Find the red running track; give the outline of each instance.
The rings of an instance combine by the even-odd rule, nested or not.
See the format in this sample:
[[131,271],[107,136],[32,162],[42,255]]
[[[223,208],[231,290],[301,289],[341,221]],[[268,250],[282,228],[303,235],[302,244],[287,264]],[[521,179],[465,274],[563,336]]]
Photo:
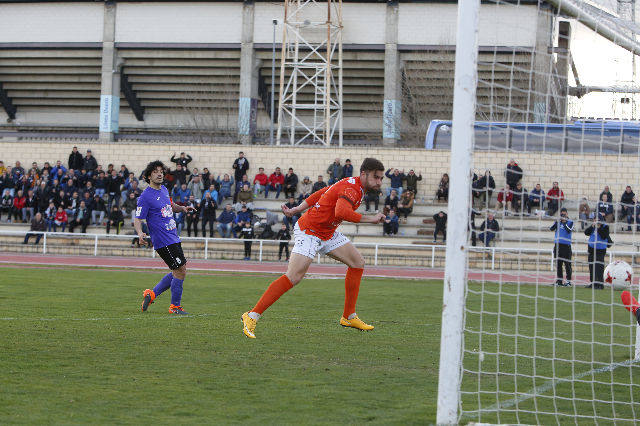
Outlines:
[[[92,256],[75,256],[32,254],[0,253],[0,266],[8,267],[18,265],[33,265],[44,266],[48,265],[129,269],[156,269],[163,270],[168,269],[160,258],[143,258]],[[213,271],[282,274],[286,271],[287,263],[242,261],[234,261],[189,259],[187,269],[197,271]],[[469,280],[482,281],[545,284],[552,284],[556,275],[550,271],[538,273],[531,271],[525,271],[521,274],[516,274],[512,272],[476,271],[469,271]],[[407,267],[384,267],[367,265],[364,272],[364,276],[375,277],[413,279],[444,279],[444,270],[438,269]],[[344,276],[347,267],[339,265],[326,265],[313,263],[309,269],[310,274],[334,276]],[[579,275],[575,281],[579,284],[587,283],[587,275]]]

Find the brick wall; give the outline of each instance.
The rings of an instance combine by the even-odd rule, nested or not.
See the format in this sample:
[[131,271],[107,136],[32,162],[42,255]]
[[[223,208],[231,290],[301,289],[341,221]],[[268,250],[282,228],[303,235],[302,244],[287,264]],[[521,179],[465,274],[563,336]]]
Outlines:
[[[314,182],[318,174],[326,175],[326,169],[336,156],[341,159],[350,158],[357,171],[363,158],[370,156],[378,158],[388,167],[397,167],[406,171],[412,168],[423,175],[423,181],[419,183],[419,198],[434,196],[441,174],[449,171],[449,151],[427,151],[423,149],[403,149],[363,147],[329,148],[242,146],[237,145],[215,146],[196,144],[105,143],[91,142],[0,142],[0,160],[11,166],[18,160],[27,168],[36,160],[41,167],[45,160],[54,164],[59,158],[66,166],[68,155],[75,144],[83,154],[89,147],[100,164],[106,169],[107,164],[112,163],[118,168],[123,163],[138,174],[150,160],[160,159],[167,162],[173,153],[188,152],[194,159],[190,166],[200,168],[207,167],[214,174],[231,173],[231,166],[239,150],[243,150],[251,165],[251,179],[259,167],[264,167],[268,174],[277,166],[285,171],[292,166],[300,178],[308,174]],[[525,172],[524,185],[529,190],[539,181],[546,192],[551,186],[552,181],[558,180],[567,198],[576,199],[585,196],[594,201],[606,183],[610,187],[617,200],[628,183],[640,194],[640,162],[637,156],[558,154],[492,152],[488,153],[474,153],[474,169],[480,174],[487,168],[491,170],[498,187],[504,184],[503,171],[510,158],[515,158]]]

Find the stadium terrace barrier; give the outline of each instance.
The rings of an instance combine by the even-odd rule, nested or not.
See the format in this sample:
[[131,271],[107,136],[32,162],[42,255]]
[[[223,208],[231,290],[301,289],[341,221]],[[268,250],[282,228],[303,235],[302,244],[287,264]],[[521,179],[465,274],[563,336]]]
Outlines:
[[[423,244],[369,243],[363,242],[354,242],[355,247],[372,250],[373,266],[393,264],[386,258],[389,254],[382,249],[390,249],[398,254],[397,250],[417,250],[421,253],[423,258],[430,259],[425,266],[436,268],[436,253],[443,255],[446,250],[446,245]],[[209,250],[217,247],[224,251],[229,252],[228,244],[238,245],[236,250],[242,251],[244,241],[251,241],[256,244],[251,249],[255,253],[259,262],[267,261],[265,257],[267,247],[274,247],[268,252],[273,255],[279,244],[280,240],[273,240],[226,238],[180,237],[183,243],[201,243],[203,252],[202,259],[209,259]],[[48,240],[62,238],[87,240],[88,244],[82,245],[76,245],[84,255],[91,254],[98,257],[100,246],[106,247],[107,240],[116,241],[130,241],[136,237],[132,235],[104,234],[89,234],[62,232],[28,232],[33,235],[42,234],[42,254],[48,254]],[[469,253],[475,253],[481,256],[486,255],[490,263],[490,270],[496,270],[498,256],[507,254],[528,255],[542,255],[549,260],[549,270],[553,271],[555,267],[555,260],[552,248],[547,249],[512,247],[468,247]],[[640,256],[640,247],[638,251],[608,251],[609,263],[620,257],[629,257],[633,259]],[[0,231],[0,236],[23,238],[27,232],[23,231]],[[587,250],[573,250],[575,260],[579,254],[586,256]],[[149,257],[156,258],[155,250],[150,250]],[[322,258],[319,254],[316,260],[319,264],[323,262]],[[184,251],[199,251],[191,247]]]

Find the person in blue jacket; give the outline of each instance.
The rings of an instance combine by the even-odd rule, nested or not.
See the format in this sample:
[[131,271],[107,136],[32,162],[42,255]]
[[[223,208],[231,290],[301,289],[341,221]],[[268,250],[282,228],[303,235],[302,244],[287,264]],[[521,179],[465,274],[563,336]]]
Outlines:
[[[563,207],[560,212],[560,216],[549,229],[555,231],[554,242],[554,255],[556,260],[557,270],[557,276],[555,285],[569,287],[571,286],[572,270],[571,262],[572,256],[572,251],[571,247],[572,241],[572,233],[574,229],[574,225],[573,221],[569,219],[567,209]],[[563,282],[563,277],[562,268],[564,264],[566,275],[566,283]]]
[[610,235],[609,226],[596,216],[592,225],[585,229],[584,234],[589,236],[588,245],[588,259],[590,283],[586,288],[600,289],[604,289],[604,263],[607,249],[610,244]]

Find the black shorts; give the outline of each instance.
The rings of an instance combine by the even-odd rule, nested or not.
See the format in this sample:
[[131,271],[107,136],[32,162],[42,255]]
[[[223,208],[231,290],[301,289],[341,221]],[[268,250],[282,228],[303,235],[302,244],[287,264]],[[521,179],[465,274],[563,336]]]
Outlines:
[[186,264],[187,262],[185,257],[180,243],[176,243],[157,249],[156,251],[166,264],[171,270],[175,270]]

